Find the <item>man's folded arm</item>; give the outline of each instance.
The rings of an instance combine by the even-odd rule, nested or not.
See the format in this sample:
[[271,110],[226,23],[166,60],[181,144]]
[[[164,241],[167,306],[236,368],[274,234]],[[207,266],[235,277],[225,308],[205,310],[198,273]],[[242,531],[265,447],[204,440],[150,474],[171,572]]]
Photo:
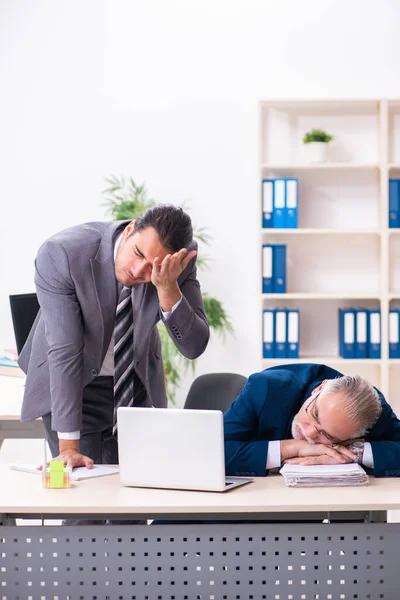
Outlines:
[[[366,437],[371,446],[373,460],[372,467],[373,465],[372,474],[376,477],[400,476],[400,422],[390,406],[381,395],[382,412],[377,422]],[[367,466],[370,466],[364,462],[366,453],[364,447],[364,458],[363,463]]]
[[267,398],[268,386],[266,379],[261,383],[251,375],[238,397],[231,405],[224,416],[225,458],[226,474],[237,476],[265,476],[269,442],[257,439],[259,416],[255,408],[255,404],[252,399],[252,395],[260,395]]
[[226,474],[232,476],[266,476],[266,467],[268,448],[268,441],[262,440],[256,440],[247,442],[235,441],[225,441],[225,462]]
[[[373,458],[373,465],[372,474],[376,477],[400,476],[400,441],[370,441]],[[365,449],[364,451],[364,457],[365,455]]]

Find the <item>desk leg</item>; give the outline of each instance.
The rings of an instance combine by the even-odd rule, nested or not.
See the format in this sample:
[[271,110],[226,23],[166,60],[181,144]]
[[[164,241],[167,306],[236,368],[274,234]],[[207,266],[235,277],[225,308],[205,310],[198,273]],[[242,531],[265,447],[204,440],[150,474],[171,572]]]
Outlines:
[[365,522],[368,523],[387,523],[387,511],[370,511],[366,516]]
[[8,517],[8,516],[4,514],[0,514],[0,525],[3,526],[15,526],[16,524],[16,519],[14,518]]

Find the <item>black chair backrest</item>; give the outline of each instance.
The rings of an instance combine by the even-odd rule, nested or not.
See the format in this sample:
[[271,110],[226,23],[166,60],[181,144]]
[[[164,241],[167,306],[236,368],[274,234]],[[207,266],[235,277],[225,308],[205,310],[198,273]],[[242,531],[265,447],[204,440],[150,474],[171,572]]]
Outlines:
[[9,295],[14,330],[16,341],[18,355],[19,355],[25,343],[36,317],[40,307],[35,293],[29,293],[27,294]]
[[212,373],[199,376],[193,382],[189,390],[185,403],[184,408],[193,409],[206,409],[226,411],[232,402],[238,395],[243,388],[247,380],[245,376],[234,373]]

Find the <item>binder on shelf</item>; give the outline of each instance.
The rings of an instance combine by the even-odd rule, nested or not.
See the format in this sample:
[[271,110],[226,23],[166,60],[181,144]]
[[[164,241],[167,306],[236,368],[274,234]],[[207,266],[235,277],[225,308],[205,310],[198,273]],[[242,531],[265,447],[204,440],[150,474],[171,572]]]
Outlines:
[[273,228],[285,228],[285,179],[274,179],[273,204]]
[[373,359],[379,359],[381,356],[381,321],[380,310],[368,310],[368,358]]
[[359,309],[355,311],[355,357],[359,359],[363,359],[367,358],[368,342],[368,338],[367,331],[368,333],[367,323],[367,311],[364,309]]
[[355,354],[355,309],[339,309],[339,349],[340,354],[344,359],[354,358]]
[[266,359],[275,358],[275,311],[271,309],[263,309],[263,358]]
[[400,343],[399,339],[400,319],[400,309],[391,309],[389,312],[389,359],[396,359],[400,358]]
[[273,203],[274,181],[271,179],[264,179],[262,182],[262,208],[263,212],[262,219],[262,228],[273,228]]
[[389,179],[389,228],[400,228],[400,179]]
[[298,196],[298,180],[295,178],[286,178],[285,209],[285,228],[297,228],[297,218]]
[[272,287],[273,293],[286,293],[286,245],[273,245],[273,268]]
[[262,266],[263,272],[262,285],[262,289],[263,293],[273,293],[273,246],[269,244],[264,244],[262,250]]
[[287,311],[284,309],[275,309],[275,358],[287,358]]
[[287,358],[299,359],[299,310],[295,309],[288,309],[287,312]]

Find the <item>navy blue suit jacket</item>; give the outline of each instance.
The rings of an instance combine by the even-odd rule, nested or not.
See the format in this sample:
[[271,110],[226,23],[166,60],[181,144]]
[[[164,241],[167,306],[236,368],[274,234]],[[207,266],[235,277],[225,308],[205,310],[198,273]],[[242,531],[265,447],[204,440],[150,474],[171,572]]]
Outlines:
[[[292,364],[267,369],[250,377],[242,391],[224,415],[226,474],[231,475],[240,475],[267,476],[266,463],[269,441],[291,439],[291,425],[294,417],[310,394],[323,380],[335,378],[343,374],[324,365],[314,364]],[[382,412],[377,422],[365,436],[365,440],[371,443],[375,468],[371,472],[375,477],[400,476],[400,422],[381,393],[377,389],[382,405]]]

